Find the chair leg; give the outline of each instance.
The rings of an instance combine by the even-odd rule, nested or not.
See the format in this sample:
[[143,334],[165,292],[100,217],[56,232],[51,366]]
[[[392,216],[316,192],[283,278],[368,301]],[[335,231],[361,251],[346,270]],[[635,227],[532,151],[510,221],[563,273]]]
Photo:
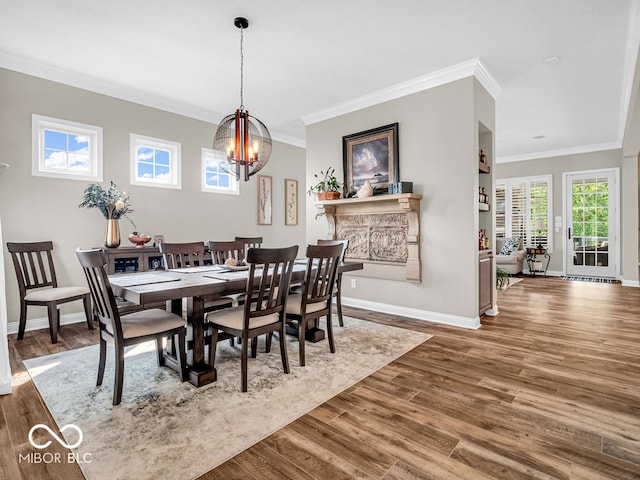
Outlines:
[[248,388],[247,372],[248,370],[248,345],[249,341],[248,338],[244,338],[241,347],[241,392],[247,392]]
[[266,334],[266,340],[265,351],[266,353],[270,353],[271,349],[271,345],[273,336],[273,332],[268,332],[270,333]]
[[257,356],[257,349],[258,337],[253,337],[251,340],[251,358],[256,358]]
[[[284,373],[286,374],[290,373],[290,370],[286,345],[286,324],[283,323],[283,325],[279,333],[280,341],[280,350],[283,367]],[[268,336],[271,337],[272,333],[269,333]]]
[[306,321],[303,316],[298,322],[298,329],[299,351],[299,362],[300,366],[305,366],[305,345],[306,325]]
[[217,347],[218,337],[218,331],[216,327],[213,327],[212,330],[211,340],[211,344],[209,352],[209,365],[213,368],[215,365],[215,356]]
[[334,341],[333,332],[332,318],[331,309],[329,309],[329,311],[326,317],[327,329],[327,335],[329,343],[331,353],[335,353],[335,345]]
[[104,375],[106,360],[107,347],[107,343],[101,336],[100,341],[99,364],[97,382],[97,386],[102,385]]
[[163,339],[164,338],[160,337],[156,339],[156,349],[157,353],[158,365],[161,367],[165,365],[164,350]]
[[123,387],[124,373],[124,349],[122,345],[116,345],[115,352],[116,359],[115,360],[115,377],[114,384],[113,405],[118,405],[121,401]]
[[341,289],[339,286],[338,289],[336,296],[336,302],[337,312],[339,324],[340,327],[344,327],[341,299]]
[[50,330],[50,335],[52,344],[57,343],[57,336],[59,325],[60,317],[58,308],[56,303],[50,303],[47,305],[48,311],[49,322]]
[[23,340],[26,324],[27,307],[26,302],[22,301],[20,303],[20,316],[19,323],[18,340]]
[[[178,334],[177,357],[181,374],[181,380],[185,382],[188,378],[188,374],[186,366],[186,341],[185,330],[183,327]],[[212,345],[212,349],[216,348]]]
[[85,314],[89,330],[93,330],[94,328],[93,321],[93,317],[90,294],[88,294],[84,296],[83,301]]

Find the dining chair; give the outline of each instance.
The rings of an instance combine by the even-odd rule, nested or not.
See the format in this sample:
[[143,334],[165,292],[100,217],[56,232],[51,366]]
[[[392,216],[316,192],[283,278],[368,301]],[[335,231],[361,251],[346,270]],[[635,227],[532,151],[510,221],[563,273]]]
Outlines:
[[[336,280],[333,293],[336,300],[336,305],[339,324],[342,327],[344,327],[341,298],[342,284],[342,273],[338,270],[336,276]],[[317,245],[337,245],[339,244],[343,246],[342,254],[340,259],[340,263],[344,262],[345,255],[348,248],[349,240],[339,240],[317,239]]]
[[100,339],[100,348],[97,386],[102,385],[106,362],[107,342],[113,343],[115,350],[115,373],[113,399],[113,405],[118,405],[121,401],[124,377],[124,347],[154,340],[156,343],[158,366],[164,366],[163,339],[178,336],[176,348],[178,352],[176,356],[183,381],[187,379],[185,341],[185,320],[180,316],[161,309],[147,309],[124,315],[120,315],[106,270],[106,260],[102,251],[98,249],[87,250],[77,249],[76,254],[84,271],[94,304],[94,310],[99,321]]
[[212,312],[207,315],[207,321],[212,328],[212,344],[209,360],[211,366],[215,365],[216,346],[219,340],[236,337],[241,338],[241,391],[246,392],[248,388],[248,353],[249,343],[251,339],[251,357],[257,358],[257,339],[259,335],[279,332],[280,348],[283,370],[287,375],[290,371],[286,348],[285,309],[290,281],[298,246],[289,247],[268,249],[250,248],[247,259],[250,265],[246,286],[245,294],[248,299],[255,293],[259,301],[247,302],[242,306],[217,312]]
[[335,347],[332,322],[331,307],[336,276],[343,249],[343,244],[337,245],[309,245],[306,252],[307,262],[307,267],[301,293],[289,295],[286,306],[286,322],[297,329],[299,344],[299,360],[300,366],[305,366],[305,338],[307,327],[312,322],[318,322],[321,317],[326,317],[327,335],[331,353],[335,353]]
[[159,249],[163,256],[164,263],[167,269],[183,268],[197,266],[203,266],[205,263],[205,245],[203,242],[171,243],[163,242],[159,244]]
[[245,251],[251,248],[262,248],[262,237],[236,237],[236,241],[237,240],[244,242],[245,250]]
[[74,286],[62,287],[58,286],[52,254],[53,244],[50,240],[40,242],[7,242],[7,248],[11,255],[18,282],[20,298],[20,314],[18,336],[18,340],[23,340],[26,324],[28,306],[47,306],[50,336],[52,344],[57,343],[57,334],[60,327],[60,306],[65,303],[82,300],[88,328],[93,330],[93,320],[90,291],[85,287]]
[[244,261],[245,257],[245,243],[241,240],[236,240],[234,241],[208,241],[208,247],[214,264],[224,264],[228,259],[232,258],[236,260],[236,262]]

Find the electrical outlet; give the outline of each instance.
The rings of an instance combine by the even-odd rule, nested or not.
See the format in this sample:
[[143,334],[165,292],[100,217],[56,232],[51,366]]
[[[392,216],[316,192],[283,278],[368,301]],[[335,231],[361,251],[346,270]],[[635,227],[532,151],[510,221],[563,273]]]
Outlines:
[[351,279],[351,288],[355,288],[354,289],[357,287],[357,283],[356,279]]

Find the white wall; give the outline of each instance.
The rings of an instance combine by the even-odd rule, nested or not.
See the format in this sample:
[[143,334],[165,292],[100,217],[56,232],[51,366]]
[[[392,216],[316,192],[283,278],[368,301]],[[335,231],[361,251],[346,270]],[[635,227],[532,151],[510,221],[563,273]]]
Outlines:
[[[376,302],[431,313],[431,317],[446,316],[469,320],[478,317],[477,268],[477,122],[478,116],[474,111],[475,80],[471,77],[307,126],[307,187],[313,183],[313,174],[332,166],[340,178],[343,174],[342,161],[342,136],[392,123],[399,122],[399,180],[414,182],[414,193],[422,194],[421,209],[421,231],[420,242],[423,279],[421,283],[357,277],[357,289],[351,289],[349,281],[345,281],[343,295],[359,300]],[[307,197],[307,240],[311,243],[326,237],[327,227],[325,218],[314,219],[316,209],[312,199]],[[481,119],[489,127],[493,127],[493,101],[484,103],[492,111]]]
[[[74,252],[77,247],[102,246],[105,222],[99,210],[78,209],[85,186],[90,182],[31,177],[31,117],[33,113],[104,127],[104,184],[114,180],[119,189],[130,192],[134,209],[132,216],[138,230],[151,234],[164,234],[167,241],[200,241],[233,239],[235,235],[264,237],[266,246],[304,245],[305,239],[304,200],[300,205],[299,226],[284,226],[284,178],[299,179],[301,191],[305,183],[305,158],[304,149],[274,141],[272,158],[260,173],[273,177],[273,225],[267,226],[257,225],[257,186],[256,177],[241,185],[239,196],[206,193],[200,192],[201,148],[211,146],[215,125],[7,70],[0,69],[0,89],[2,96],[0,107],[0,160],[11,165],[0,177],[0,213],[3,223],[5,241],[27,241],[52,240],[59,283],[84,285],[85,281]],[[129,136],[131,132],[178,142],[182,144],[182,190],[177,190],[129,185]],[[5,263],[9,323],[17,321],[19,314],[18,290],[12,263]],[[123,218],[120,225],[124,245],[128,243],[126,237],[133,227]],[[44,309],[32,308],[29,318],[46,316]],[[81,311],[80,305],[63,306],[63,313]]]

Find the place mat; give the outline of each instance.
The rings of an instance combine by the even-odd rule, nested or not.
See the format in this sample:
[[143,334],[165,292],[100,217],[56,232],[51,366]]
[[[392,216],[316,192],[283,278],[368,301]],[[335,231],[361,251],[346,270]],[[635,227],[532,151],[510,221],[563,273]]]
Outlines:
[[212,271],[224,271],[226,268],[226,266],[220,265],[204,265],[202,266],[198,266],[181,268],[169,269],[169,271],[179,273],[189,274],[194,273],[198,273]]
[[142,273],[140,274],[127,274],[120,276],[113,276],[109,277],[109,283],[123,287],[127,287],[150,284],[178,281],[180,279],[160,274],[150,273]]

